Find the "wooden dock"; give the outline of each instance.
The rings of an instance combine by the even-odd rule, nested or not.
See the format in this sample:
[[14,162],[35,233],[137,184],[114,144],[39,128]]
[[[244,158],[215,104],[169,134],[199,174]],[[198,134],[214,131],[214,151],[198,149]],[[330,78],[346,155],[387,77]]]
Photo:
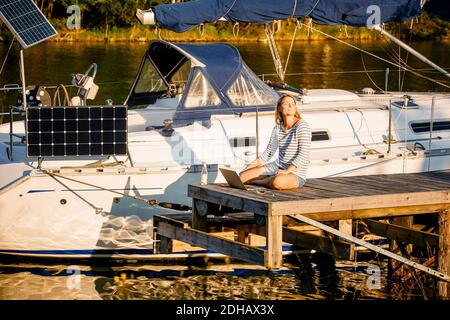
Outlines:
[[[282,264],[282,242],[331,254],[340,258],[352,258],[353,246],[351,239],[353,220],[363,220],[373,233],[394,240],[421,246],[433,246],[439,249],[437,264],[442,279],[450,273],[450,225],[448,209],[450,208],[450,170],[426,173],[381,175],[308,179],[306,185],[299,189],[279,191],[250,186],[248,190],[238,190],[223,184],[189,185],[187,194],[193,199],[191,224],[165,216],[159,216],[154,219],[162,250],[169,250],[171,238],[222,253],[231,257],[272,268],[279,268]],[[246,218],[233,224],[238,230],[237,240],[224,239],[207,233],[209,217],[219,214],[218,208],[224,207],[247,213]],[[377,221],[377,219],[418,215],[430,213],[439,213],[439,234],[420,231],[406,226]],[[317,221],[319,227],[325,223],[336,221],[339,227],[335,234],[340,234],[341,238],[305,232],[289,225],[289,218],[301,217],[302,221]],[[266,237],[266,247],[262,249],[245,243],[245,236],[249,233],[259,234]],[[447,282],[441,281],[440,292],[448,297],[450,289]],[[342,237],[346,233],[350,238]]]

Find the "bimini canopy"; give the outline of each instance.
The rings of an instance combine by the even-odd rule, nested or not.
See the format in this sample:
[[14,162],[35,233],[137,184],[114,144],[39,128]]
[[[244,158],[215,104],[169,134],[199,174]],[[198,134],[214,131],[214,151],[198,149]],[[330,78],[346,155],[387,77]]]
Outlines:
[[374,13],[379,12],[379,22],[396,22],[410,19],[420,14],[423,10],[444,19],[450,20],[449,0],[198,0],[180,3],[159,5],[154,7],[156,21],[159,26],[177,32],[184,32],[199,24],[209,22],[216,22],[222,17],[229,21],[240,22],[266,23],[275,20],[280,20],[289,18],[310,17],[315,22],[320,24],[333,25],[367,26]]
[[130,106],[154,104],[157,99],[168,97],[180,97],[174,121],[184,120],[188,121],[208,119],[211,114],[217,113],[228,114],[254,111],[256,107],[273,110],[279,95],[256,76],[247,66],[234,46],[227,44],[176,44],[160,40],[151,43],[145,55],[138,74],[126,103]]

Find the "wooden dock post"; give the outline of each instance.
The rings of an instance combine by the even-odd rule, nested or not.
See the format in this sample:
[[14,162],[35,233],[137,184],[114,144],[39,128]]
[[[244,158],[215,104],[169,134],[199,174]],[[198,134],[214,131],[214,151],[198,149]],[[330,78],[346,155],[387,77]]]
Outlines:
[[208,207],[208,203],[202,200],[197,199],[193,198],[192,201],[192,224],[193,228],[202,231],[206,232],[207,230],[207,221]]
[[[353,220],[351,219],[347,219],[345,220],[339,220],[339,231],[349,235],[353,235]],[[355,247],[352,243],[350,250],[349,260],[354,260],[355,254]]]
[[276,216],[269,214],[266,218],[266,241],[267,249],[265,253],[265,264],[267,268],[272,269],[280,268],[282,264],[282,239],[283,235],[282,220],[283,216]]
[[[405,267],[399,265],[398,261],[389,258],[388,263],[388,277],[392,279],[401,279],[404,275]],[[405,227],[411,229],[413,222],[413,216],[399,216],[401,217],[396,217],[392,219],[394,226],[400,226]],[[399,243],[395,240],[391,239],[390,243],[389,250],[393,252],[398,252],[401,256],[399,245]],[[409,255],[412,249],[411,245],[406,245],[406,251]]]
[[[440,236],[439,241],[438,266],[438,271],[446,274],[450,274],[450,215],[449,210],[442,210],[439,214],[439,232]],[[443,281],[438,281],[438,290],[439,298],[447,300],[450,299],[450,283]]]

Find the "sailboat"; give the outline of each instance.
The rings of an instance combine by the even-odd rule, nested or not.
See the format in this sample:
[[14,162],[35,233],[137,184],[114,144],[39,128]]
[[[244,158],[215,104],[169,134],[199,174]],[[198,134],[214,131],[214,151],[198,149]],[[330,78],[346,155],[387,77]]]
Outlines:
[[[273,111],[277,100],[283,92],[293,95],[302,114],[312,128],[312,149],[308,177],[343,176],[419,172],[450,169],[450,108],[450,94],[423,92],[377,92],[368,88],[359,92],[334,89],[294,88],[284,84],[274,87],[263,81],[249,68],[235,47],[228,44],[178,44],[156,39],[150,43],[124,105],[127,109],[127,154],[113,156],[91,155],[79,146],[71,156],[58,156],[56,145],[51,145],[48,156],[31,156],[31,138],[28,134],[33,118],[0,125],[0,254],[28,257],[150,259],[153,253],[153,232],[152,217],[156,214],[189,211],[191,203],[186,193],[187,185],[200,183],[202,173],[208,172],[207,181],[212,183],[226,182],[217,168],[226,167],[239,171],[262,152],[274,125]],[[413,18],[424,10],[448,20],[450,16],[437,1],[404,0],[400,1],[333,0],[285,1],[275,1],[215,0],[199,0],[190,2],[155,6],[150,10],[138,10],[137,17],[145,24],[155,24],[161,28],[182,32],[202,23],[212,23],[220,20],[263,23],[281,19],[308,17],[319,23],[366,26],[369,18],[377,23],[372,26],[390,38],[381,23]],[[86,103],[95,96],[96,64],[75,80],[80,89],[76,96],[60,99],[66,108],[95,108]],[[27,106],[29,115],[33,108],[55,108],[45,88],[38,88],[24,98],[36,104]],[[447,76],[447,72],[404,44],[412,52]],[[42,146],[38,143],[32,147],[42,152]]]

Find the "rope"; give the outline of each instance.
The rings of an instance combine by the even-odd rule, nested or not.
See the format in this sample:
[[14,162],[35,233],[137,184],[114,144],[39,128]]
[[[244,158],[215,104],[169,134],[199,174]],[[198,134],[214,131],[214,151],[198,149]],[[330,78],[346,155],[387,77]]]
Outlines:
[[292,12],[291,17],[292,19],[295,15],[296,10],[297,6],[297,0],[295,0],[294,3],[293,11]]
[[299,26],[298,22],[297,20],[295,27],[293,36],[291,42],[286,61],[285,66],[283,73],[283,77],[285,77],[288,65],[293,48],[293,47],[295,40],[297,31]]
[[[63,84],[61,84],[56,87],[56,90],[53,97],[53,101],[52,102],[53,106],[56,106],[56,99],[58,96],[58,105],[61,106],[61,103],[59,93],[59,89],[62,88],[64,92],[64,103],[68,103],[67,104],[67,106],[71,106],[71,103],[70,98],[68,92],[66,88]],[[65,107],[66,104],[64,104]]]
[[266,36],[268,40],[270,50],[274,63],[276,71],[278,75],[282,82],[284,82],[284,72],[283,68],[279,54],[278,49],[275,43],[273,32],[269,24],[265,24],[265,30]]
[[406,68],[401,65],[398,64],[381,57],[377,56],[377,55],[357,47],[353,45],[335,37],[312,27],[312,25],[306,25],[301,22],[299,22],[312,30],[313,30],[327,37],[337,41],[346,45],[353,48],[354,49],[359,50],[375,58],[385,62],[389,64],[405,70],[410,72],[422,78],[424,78],[447,88],[450,88],[450,85],[447,85],[441,82],[428,77],[422,75],[412,70]]
[[203,37],[205,32],[205,25],[206,24],[203,23],[199,24],[199,29],[200,37]]
[[233,26],[233,35],[236,39],[238,37],[239,33],[239,22],[236,22]]
[[[410,29],[410,34],[409,41],[408,45],[411,46],[412,42],[412,38],[414,22],[414,19],[411,20]],[[404,90],[403,89],[405,79],[406,75],[406,72],[404,72],[403,75],[401,82],[400,91]],[[405,63],[407,64],[409,57],[409,51],[407,51],[406,56]]]
[[[365,71],[366,71],[366,75],[375,87],[380,91],[384,92],[384,90],[379,87],[372,78],[367,71],[364,59],[363,53],[364,52],[360,51],[360,55],[362,64]],[[359,42],[360,48],[362,47],[361,38],[361,33],[359,28],[358,32],[359,36]]]
[[94,185],[89,183],[74,179],[50,172],[46,170],[43,170],[44,173],[55,179],[55,177],[61,178],[64,179],[81,184],[89,186],[95,188],[99,189],[126,197],[142,202],[146,203],[148,205],[153,206],[157,205],[157,201],[152,199],[148,200],[147,199],[136,196],[134,196],[120,192],[106,188],[99,186]]

